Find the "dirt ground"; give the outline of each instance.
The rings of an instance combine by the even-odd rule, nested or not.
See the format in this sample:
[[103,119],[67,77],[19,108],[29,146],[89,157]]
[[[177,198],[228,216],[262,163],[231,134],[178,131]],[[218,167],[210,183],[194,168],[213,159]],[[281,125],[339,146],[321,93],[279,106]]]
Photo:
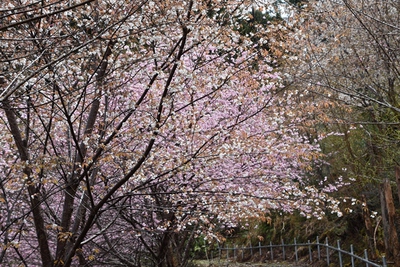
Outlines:
[[265,266],[272,267],[305,267],[305,265],[296,265],[292,263],[286,262],[277,262],[257,263],[249,263],[251,262],[245,263],[230,262],[222,261],[218,262],[218,260],[213,260],[215,261],[210,262],[206,260],[197,260],[199,261],[195,261],[193,266],[196,267],[267,267]]

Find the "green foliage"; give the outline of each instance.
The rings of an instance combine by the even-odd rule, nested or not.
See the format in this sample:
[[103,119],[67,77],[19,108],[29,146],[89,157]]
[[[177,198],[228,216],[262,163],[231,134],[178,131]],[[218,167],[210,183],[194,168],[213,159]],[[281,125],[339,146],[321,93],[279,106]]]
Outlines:
[[210,242],[208,241],[204,235],[201,235],[196,238],[191,246],[190,258],[193,259],[210,259],[211,255],[217,255],[218,251],[218,244],[215,239]]
[[[254,9],[244,18],[238,18],[239,26],[235,28],[241,35],[245,36],[249,36],[251,41],[258,44],[261,39],[266,37],[259,34],[258,35],[260,27],[265,29],[272,22],[276,20],[280,20],[280,18],[271,16],[267,13],[263,13],[263,12],[259,10]],[[268,51],[270,51],[270,47],[268,43],[262,43],[259,47]]]
[[202,234],[200,237],[196,238],[192,247],[192,252],[191,250],[192,257],[200,258],[204,258],[207,256],[206,249],[208,249],[208,246],[206,246],[205,238]]
[[[259,25],[263,25],[264,27],[270,23],[271,21],[275,19],[276,18],[271,17],[268,13],[264,13],[259,10],[257,10],[253,9],[251,13],[248,14],[246,18],[242,19],[238,19],[240,25],[237,29],[242,35],[246,36],[251,34],[255,34],[257,31],[257,26]],[[255,40],[253,41],[257,41],[259,40]]]
[[348,247],[353,243],[356,253],[361,253],[367,248],[367,237],[365,233],[361,211],[361,207],[359,204],[352,213],[345,213],[343,217],[332,216],[328,216],[320,220],[315,218],[307,219],[303,216],[297,213],[291,214],[281,214],[277,213],[272,215],[268,221],[259,221],[255,220],[248,223],[247,228],[242,228],[235,236],[228,238],[227,243],[231,246],[235,245],[240,247],[243,246],[257,245],[260,243],[266,245],[271,242],[274,244],[280,244],[282,241],[287,244],[294,243],[294,238],[299,243],[315,242],[318,237],[320,242],[327,240],[332,245],[336,245],[336,241],[340,240],[343,247]]
[[288,2],[293,5],[298,6],[300,6],[308,2],[307,0],[289,0]]

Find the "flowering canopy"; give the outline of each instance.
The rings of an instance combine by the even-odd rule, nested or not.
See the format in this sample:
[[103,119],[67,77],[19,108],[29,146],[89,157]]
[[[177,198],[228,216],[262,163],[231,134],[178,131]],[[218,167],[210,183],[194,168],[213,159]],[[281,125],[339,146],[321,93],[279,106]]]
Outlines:
[[272,209],[288,211],[299,209],[305,214],[320,216],[325,210],[319,201],[328,201],[334,209],[337,203],[327,197],[326,193],[308,185],[305,174],[320,150],[307,142],[296,127],[303,118],[293,115],[290,94],[283,94],[280,75],[273,67],[275,57],[267,50],[273,43],[267,39],[274,24],[255,33],[263,37],[257,42],[235,30],[235,22],[251,4],[244,1],[129,1],[120,0],[98,1],[54,1],[36,2],[7,0],[1,4],[0,44],[2,64],[0,164],[1,172],[0,219],[3,247],[0,262],[11,265],[22,262],[30,266],[69,266],[73,263],[135,266],[145,261],[140,250],[159,266],[164,266],[172,234],[178,232],[190,235],[186,240],[190,240],[200,233],[212,233],[215,223],[233,224],[240,218],[261,215]]

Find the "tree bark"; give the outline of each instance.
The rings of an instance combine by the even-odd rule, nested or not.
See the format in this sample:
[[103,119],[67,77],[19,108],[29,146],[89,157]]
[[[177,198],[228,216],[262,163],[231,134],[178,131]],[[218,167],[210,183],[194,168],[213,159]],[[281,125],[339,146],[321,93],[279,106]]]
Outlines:
[[[44,221],[42,213],[41,202],[42,204],[40,192],[31,178],[31,170],[27,163],[23,170],[23,174],[25,175],[28,182],[28,186],[27,186],[30,202],[30,206],[33,216],[35,229],[39,245],[39,248],[43,267],[50,267],[53,265],[53,261],[50,250]],[[25,163],[29,162],[29,155],[27,146],[22,137],[14,111],[14,110],[6,99],[3,103],[5,112],[14,141],[17,147],[19,156],[21,161]]]
[[384,208],[387,216],[387,229],[385,232],[385,247],[387,239],[387,244],[386,251],[389,252],[388,256],[391,256],[394,262],[394,266],[400,267],[400,246],[396,229],[395,220],[395,208],[391,189],[389,179],[385,179],[382,186],[382,192],[384,196],[385,204]]
[[372,225],[370,214],[367,204],[365,195],[362,196],[363,204],[362,212],[365,225],[368,239],[368,245],[370,249],[371,253],[371,257],[372,259],[376,259],[377,257],[374,244],[374,229]]
[[388,259],[392,258],[393,256],[390,249],[389,242],[389,227],[388,216],[386,206],[386,202],[383,184],[382,184],[380,192],[380,199],[382,218],[382,224],[384,235],[385,254]]
[[400,202],[400,166],[395,166],[395,174],[397,187],[398,199]]

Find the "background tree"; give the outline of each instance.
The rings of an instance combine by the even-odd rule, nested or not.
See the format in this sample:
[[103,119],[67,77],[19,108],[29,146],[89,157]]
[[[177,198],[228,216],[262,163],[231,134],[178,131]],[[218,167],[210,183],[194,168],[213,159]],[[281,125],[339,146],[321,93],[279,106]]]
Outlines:
[[[380,185],[380,199],[385,236],[386,254],[397,262],[400,249],[395,223],[395,211],[390,187],[396,176],[395,171],[398,167],[399,158],[398,149],[399,79],[399,60],[397,55],[399,50],[398,29],[398,1],[344,1],[315,1],[309,13],[300,18],[304,26],[296,35],[299,54],[304,64],[296,74],[298,81],[304,81],[308,91],[319,100],[322,96],[344,106],[347,112],[334,111],[331,116],[342,125],[334,126],[343,136],[343,145],[346,149],[346,166],[350,176],[357,178],[361,193],[367,196],[377,195],[376,185]],[[377,204],[376,200],[369,198],[368,204]]]

